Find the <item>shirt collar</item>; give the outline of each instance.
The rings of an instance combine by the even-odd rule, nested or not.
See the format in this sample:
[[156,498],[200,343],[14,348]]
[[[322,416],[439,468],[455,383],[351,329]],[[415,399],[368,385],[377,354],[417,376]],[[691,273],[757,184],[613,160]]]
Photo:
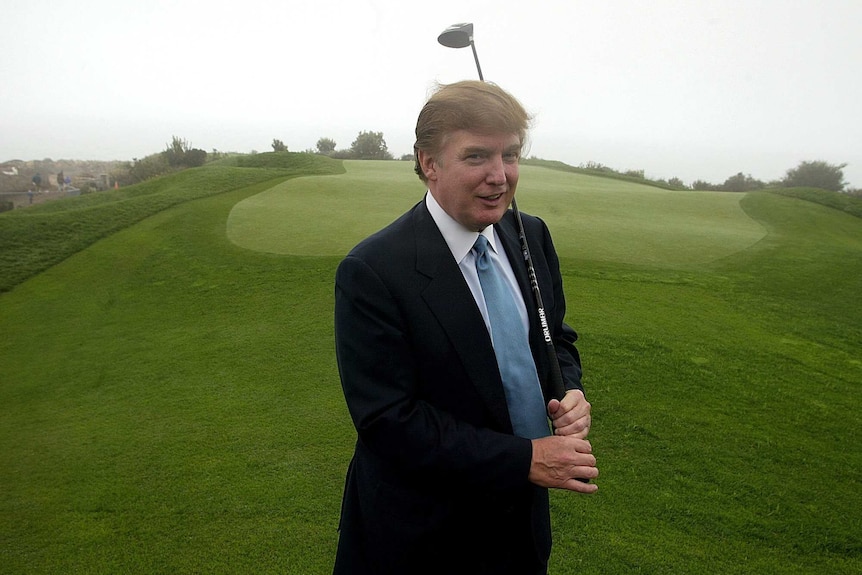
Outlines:
[[[458,222],[442,209],[429,190],[426,194],[426,205],[432,217],[445,240],[456,262],[460,264],[463,259],[470,253],[479,234],[467,228]],[[480,233],[487,238],[492,249],[498,253],[496,245],[496,236],[493,225],[489,225]]]

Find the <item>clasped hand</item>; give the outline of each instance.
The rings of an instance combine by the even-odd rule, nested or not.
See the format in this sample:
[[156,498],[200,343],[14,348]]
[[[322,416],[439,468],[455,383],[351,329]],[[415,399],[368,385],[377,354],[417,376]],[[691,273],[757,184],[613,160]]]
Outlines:
[[580,390],[569,390],[561,401],[553,398],[548,405],[548,412],[554,427],[554,435],[533,440],[533,453],[529,481],[544,487],[565,489],[583,493],[593,493],[599,489],[597,485],[583,481],[598,477],[598,471],[590,442],[586,438],[589,433],[591,422],[591,406]]

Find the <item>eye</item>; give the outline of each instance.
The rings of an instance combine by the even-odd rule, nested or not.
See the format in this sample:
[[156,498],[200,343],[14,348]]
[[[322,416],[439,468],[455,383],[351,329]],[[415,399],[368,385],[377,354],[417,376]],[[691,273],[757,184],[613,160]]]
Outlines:
[[519,159],[519,153],[514,151],[508,152],[503,155],[504,162],[509,163],[516,163]]

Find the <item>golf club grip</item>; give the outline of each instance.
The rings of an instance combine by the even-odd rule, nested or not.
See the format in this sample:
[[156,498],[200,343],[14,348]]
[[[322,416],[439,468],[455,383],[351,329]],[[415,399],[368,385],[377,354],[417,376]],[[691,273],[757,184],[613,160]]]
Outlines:
[[512,208],[518,225],[520,241],[528,272],[529,278],[535,301],[538,316],[542,330],[542,336],[546,343],[546,349],[551,371],[549,380],[552,397],[561,401],[566,392],[562,377],[561,371],[549,327],[538,283],[521,216],[514,198],[512,198]]

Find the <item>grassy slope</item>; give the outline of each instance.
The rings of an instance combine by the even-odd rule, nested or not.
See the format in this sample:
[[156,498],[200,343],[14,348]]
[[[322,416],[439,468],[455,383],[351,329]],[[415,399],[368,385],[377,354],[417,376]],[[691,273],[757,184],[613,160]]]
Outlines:
[[3,296],[0,389],[0,430],[1,572],[151,573],[325,572],[334,549],[335,521],[350,429],[331,359],[331,277],[335,261],[296,260],[256,255],[230,245],[224,235],[224,222],[233,204],[259,187],[185,204],[150,218],[78,254]]
[[[226,222],[272,184],[262,177],[256,185],[175,206],[95,244],[0,297],[0,572],[270,572],[327,573],[331,566],[341,484],[354,437],[338,387],[331,342],[332,276],[342,245],[327,255],[279,255],[242,249],[226,239]],[[739,254],[703,246],[711,256],[631,263],[621,248],[591,260],[601,247],[577,232],[596,205],[585,180],[572,180],[565,207],[585,206],[570,227],[541,193],[525,186],[521,209],[547,215],[563,258],[572,322],[579,330],[595,418],[593,441],[602,466],[601,492],[591,499],[553,493],[556,542],[553,573],[762,573],[857,572],[860,567],[860,431],[856,387],[862,378],[860,310],[853,305],[862,273],[862,233],[858,219],[802,201],[766,193],[734,196],[729,237],[749,246],[751,233],[769,233]],[[368,206],[378,186],[369,185],[356,211],[335,209],[358,200],[341,191],[342,202],[301,203],[291,213],[298,224],[347,214],[352,224],[337,241],[351,244],[364,227],[391,216]],[[739,209],[759,222],[754,228],[741,224]],[[629,213],[626,222],[648,226],[649,220]],[[287,182],[278,193],[300,193]],[[592,232],[599,242],[614,234]]]
[[[642,570],[653,573],[850,573],[859,568],[862,498],[858,489],[862,464],[858,387],[862,372],[858,351],[862,342],[862,312],[850,304],[862,270],[862,230],[858,219],[765,193],[748,195],[742,203],[747,212],[770,229],[770,235],[753,248],[704,268],[675,271],[599,266],[576,260],[565,262],[574,323],[581,328],[583,354],[596,417],[592,438],[603,467],[602,491],[597,498],[575,503],[556,493],[558,546],[556,558],[585,548],[600,554],[607,573]],[[598,572],[596,558],[585,560],[586,572]]]
[[[562,255],[592,260],[673,266],[714,260],[740,250],[759,241],[766,234],[763,226],[746,216],[738,203],[743,195],[711,192],[697,193],[671,191],[591,176],[524,166],[519,191],[519,206],[523,211],[542,215],[552,229]],[[237,244],[254,250],[293,255],[345,254],[355,241],[379,229],[420,199],[425,190],[406,162],[347,161],[346,174],[290,180],[239,203],[232,210],[228,225],[228,235]]]
[[276,182],[301,174],[331,174],[343,171],[341,163],[321,156],[287,153],[268,153],[248,157],[228,158],[202,168],[193,169],[126,188],[55,201],[0,215],[0,292],[10,289],[22,281],[59,262],[97,241],[165,209],[192,200],[269,181]]
[[345,174],[320,177],[313,176],[287,181],[264,192],[241,201],[232,209],[228,223],[227,232],[230,239],[239,245],[252,250],[289,255],[344,255],[357,241],[379,229],[421,199],[425,189],[412,170],[412,164],[405,162],[377,161],[345,161]]

